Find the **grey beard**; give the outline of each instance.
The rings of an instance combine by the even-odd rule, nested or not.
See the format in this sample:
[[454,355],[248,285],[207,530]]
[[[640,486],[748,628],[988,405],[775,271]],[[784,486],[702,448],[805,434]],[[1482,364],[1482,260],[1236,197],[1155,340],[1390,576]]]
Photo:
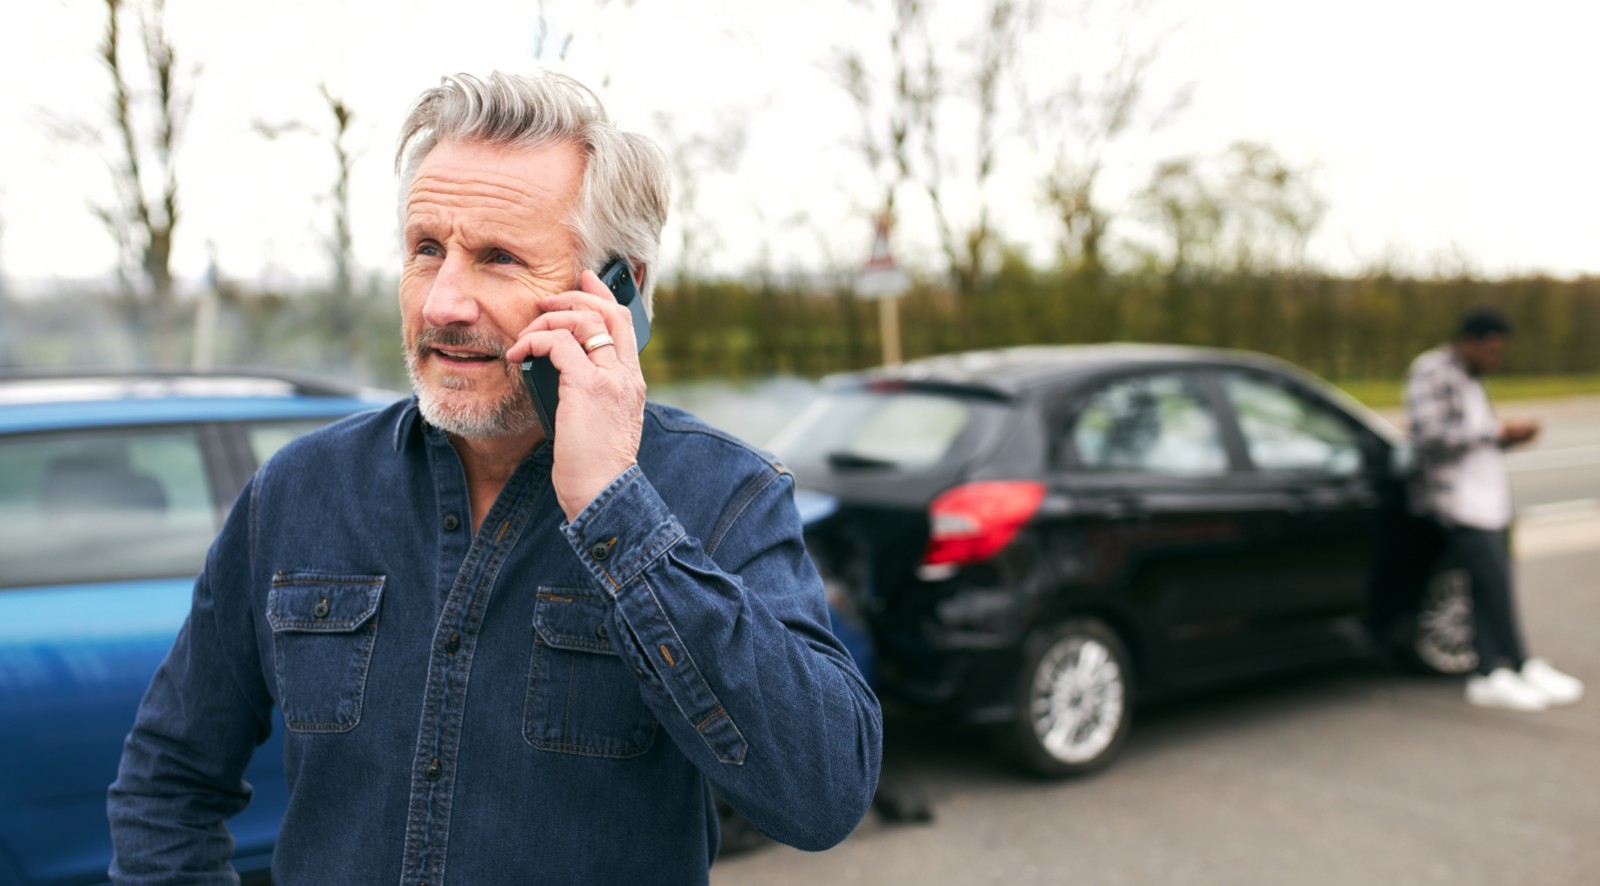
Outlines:
[[[450,434],[471,439],[479,439],[526,434],[538,426],[537,416],[516,369],[505,363],[511,385],[507,395],[495,403],[446,404],[443,398],[420,379],[420,354],[427,349],[452,346],[491,350],[502,355],[505,349],[476,333],[460,330],[429,328],[419,334],[417,341],[405,348],[405,363],[410,384],[417,395],[420,413],[428,423]],[[456,377],[444,375],[438,385],[448,389],[464,390],[468,383]]]

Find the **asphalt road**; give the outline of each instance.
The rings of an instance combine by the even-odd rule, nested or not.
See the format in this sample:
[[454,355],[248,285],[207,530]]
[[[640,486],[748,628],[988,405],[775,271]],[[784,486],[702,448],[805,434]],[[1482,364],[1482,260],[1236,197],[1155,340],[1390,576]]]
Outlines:
[[1214,884],[1218,886],[1447,883],[1465,886],[1600,884],[1600,515],[1600,398],[1502,408],[1502,414],[1543,418],[1544,438],[1511,462],[1519,512],[1518,579],[1524,630],[1532,650],[1586,680],[1592,695],[1575,707],[1530,715],[1477,709],[1463,702],[1461,680],[1411,676],[1366,663],[1351,664],[1140,711],[1124,754],[1108,771],[1086,779],[1051,784],[1014,774],[980,737],[890,721],[887,758],[933,799],[937,818],[928,825],[886,824],[873,815],[839,848],[811,855],[777,845],[720,862],[713,870],[713,886],[843,883],[898,884]]

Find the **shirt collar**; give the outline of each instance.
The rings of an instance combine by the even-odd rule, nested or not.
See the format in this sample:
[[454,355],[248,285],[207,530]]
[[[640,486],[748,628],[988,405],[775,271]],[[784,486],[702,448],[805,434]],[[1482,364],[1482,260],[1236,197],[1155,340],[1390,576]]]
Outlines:
[[416,396],[414,395],[400,412],[395,424],[393,440],[394,450],[399,451],[408,436],[412,433],[414,428],[423,424]]

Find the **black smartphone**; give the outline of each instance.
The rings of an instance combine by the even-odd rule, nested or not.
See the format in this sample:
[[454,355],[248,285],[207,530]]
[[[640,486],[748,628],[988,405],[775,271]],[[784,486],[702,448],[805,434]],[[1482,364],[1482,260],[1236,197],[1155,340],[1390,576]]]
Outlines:
[[[553,438],[555,426],[555,415],[558,404],[559,372],[548,357],[533,357],[521,364],[522,376],[538,418],[547,436]],[[650,336],[649,321],[629,264],[624,258],[612,257],[598,272],[599,280],[607,286],[618,303],[630,309],[638,349],[642,351]]]

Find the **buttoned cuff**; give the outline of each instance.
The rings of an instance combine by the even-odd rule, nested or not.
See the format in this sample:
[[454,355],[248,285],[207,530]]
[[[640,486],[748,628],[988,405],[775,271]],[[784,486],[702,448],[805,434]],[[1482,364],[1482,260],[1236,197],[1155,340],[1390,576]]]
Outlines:
[[570,522],[561,528],[582,562],[613,595],[645,569],[685,535],[685,531],[638,467],[634,465],[622,473]]

